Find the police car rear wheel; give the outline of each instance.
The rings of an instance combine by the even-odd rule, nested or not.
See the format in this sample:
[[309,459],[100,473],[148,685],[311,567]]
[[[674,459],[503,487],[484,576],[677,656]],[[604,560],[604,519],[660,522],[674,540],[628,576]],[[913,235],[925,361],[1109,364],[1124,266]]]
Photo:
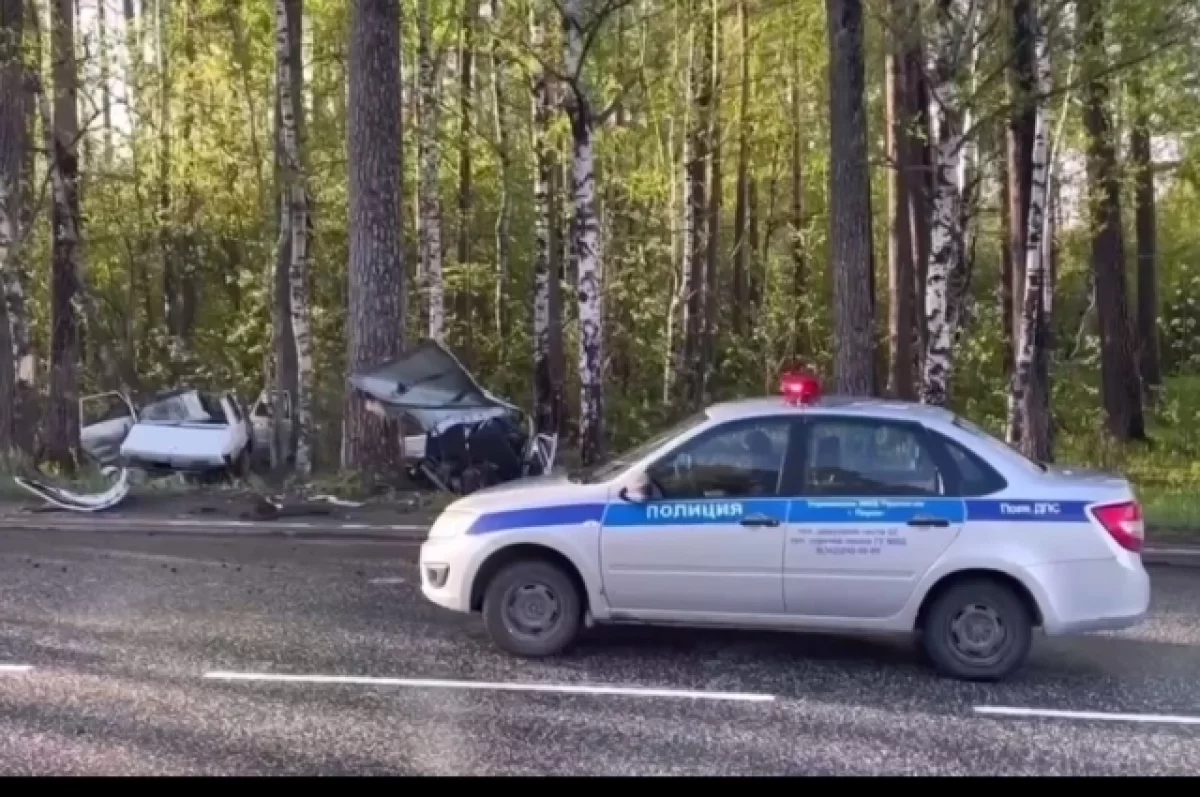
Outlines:
[[1032,621],[1028,610],[1018,595],[1008,586],[994,581],[982,579],[963,582],[953,586],[938,597],[930,608],[922,632],[924,649],[934,666],[945,675],[964,680],[998,681],[1009,675],[1023,664],[1029,653],[1032,640]]
[[577,636],[581,619],[581,599],[575,584],[560,568],[548,562],[522,561],[507,566],[490,581],[485,594],[483,612],[485,627],[494,643],[505,651],[524,657],[542,657],[555,655],[565,649]]

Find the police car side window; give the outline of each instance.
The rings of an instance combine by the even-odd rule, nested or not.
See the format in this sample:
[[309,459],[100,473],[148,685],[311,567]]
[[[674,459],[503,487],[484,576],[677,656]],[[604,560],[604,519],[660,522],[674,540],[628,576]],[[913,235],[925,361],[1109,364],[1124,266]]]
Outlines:
[[937,440],[943,446],[958,472],[958,484],[960,497],[977,497],[987,495],[1004,489],[1007,485],[1006,481],[977,455],[971,452],[958,443],[938,433]]
[[913,497],[944,495],[945,482],[919,429],[911,426],[870,420],[814,420],[810,423],[805,454],[804,492],[808,495],[856,497],[895,496]]
[[791,428],[790,420],[765,418],[751,421],[737,421],[718,428],[690,442],[650,467],[648,474],[666,499],[743,498],[777,496]]

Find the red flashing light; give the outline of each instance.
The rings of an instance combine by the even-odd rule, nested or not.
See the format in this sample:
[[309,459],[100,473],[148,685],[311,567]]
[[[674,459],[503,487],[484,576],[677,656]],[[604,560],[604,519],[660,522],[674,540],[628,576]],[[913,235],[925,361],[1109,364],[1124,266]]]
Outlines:
[[780,388],[781,393],[789,404],[800,405],[810,405],[815,403],[820,399],[822,394],[820,381],[813,373],[792,371],[786,373],[781,377]]
[[1135,553],[1140,552],[1144,543],[1145,534],[1144,521],[1140,505],[1135,501],[1096,507],[1091,511],[1097,521],[1122,548]]

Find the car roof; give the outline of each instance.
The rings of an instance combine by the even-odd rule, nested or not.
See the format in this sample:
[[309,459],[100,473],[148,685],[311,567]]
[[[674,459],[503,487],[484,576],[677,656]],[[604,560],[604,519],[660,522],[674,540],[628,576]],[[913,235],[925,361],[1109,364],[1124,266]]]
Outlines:
[[718,403],[707,408],[708,416],[715,420],[724,420],[782,414],[832,414],[894,420],[930,421],[946,423],[953,421],[954,414],[942,407],[897,400],[839,396],[824,396],[812,404],[798,405],[790,402],[781,396],[766,396]]

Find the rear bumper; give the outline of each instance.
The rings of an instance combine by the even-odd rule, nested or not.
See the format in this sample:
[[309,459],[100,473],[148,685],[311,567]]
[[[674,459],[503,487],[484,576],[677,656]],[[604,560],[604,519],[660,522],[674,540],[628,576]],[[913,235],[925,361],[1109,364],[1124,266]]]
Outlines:
[[1063,635],[1126,629],[1142,622],[1148,614],[1151,597],[1149,576],[1138,557],[1130,555],[1119,558],[1058,563],[1031,568],[1031,573],[1042,588],[1044,598],[1040,601],[1046,635]]

